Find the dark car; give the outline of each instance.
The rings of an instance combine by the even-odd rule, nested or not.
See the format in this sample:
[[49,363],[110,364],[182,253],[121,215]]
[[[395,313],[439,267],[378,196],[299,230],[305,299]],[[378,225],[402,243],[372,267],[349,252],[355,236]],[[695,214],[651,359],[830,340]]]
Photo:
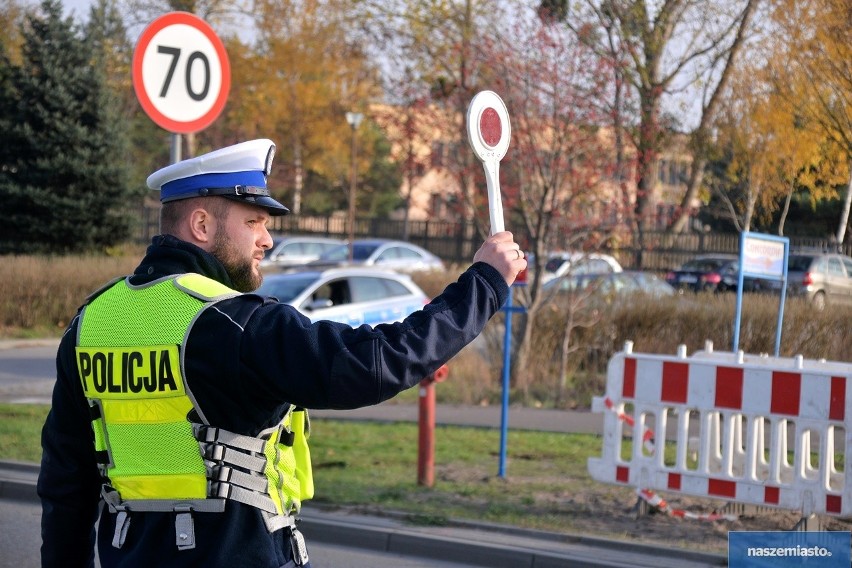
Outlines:
[[801,297],[807,299],[818,310],[823,310],[827,306],[852,305],[852,258],[842,254],[826,252],[794,252],[789,255],[787,281],[787,290],[790,297]]
[[738,255],[704,255],[698,256],[684,263],[679,269],[671,271],[666,274],[666,281],[674,288],[680,290],[720,292],[736,290],[738,282]]

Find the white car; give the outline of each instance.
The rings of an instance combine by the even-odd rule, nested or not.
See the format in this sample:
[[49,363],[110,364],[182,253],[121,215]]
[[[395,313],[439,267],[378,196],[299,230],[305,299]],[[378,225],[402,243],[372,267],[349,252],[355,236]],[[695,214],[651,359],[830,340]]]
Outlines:
[[301,266],[315,260],[328,251],[338,246],[345,241],[338,239],[304,235],[305,236],[288,235],[286,236],[273,236],[273,246],[267,252],[260,264],[262,268],[287,268]]
[[569,274],[593,274],[623,272],[622,266],[614,257],[605,254],[578,252],[550,252],[543,269],[542,283],[546,282],[555,278]]
[[309,268],[323,268],[337,266],[348,266],[371,267],[402,272],[412,272],[422,270],[444,270],[444,264],[440,258],[419,246],[407,242],[387,239],[356,239],[354,243],[353,260],[349,263],[349,244],[345,243],[325,253],[317,260],[310,263]]
[[313,321],[328,320],[346,323],[354,327],[364,324],[373,325],[400,321],[429,302],[429,298],[408,276],[374,269],[344,268],[321,271],[311,271],[269,274],[265,275],[262,285],[254,293],[274,297],[284,303],[292,305]]

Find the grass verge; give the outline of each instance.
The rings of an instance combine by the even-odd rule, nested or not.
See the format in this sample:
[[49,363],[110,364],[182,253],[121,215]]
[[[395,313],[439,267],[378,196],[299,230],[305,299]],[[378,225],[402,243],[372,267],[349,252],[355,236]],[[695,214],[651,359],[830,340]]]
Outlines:
[[[466,522],[546,531],[569,536],[581,535],[621,541],[724,554],[729,530],[790,530],[799,518],[797,512],[779,511],[744,514],[732,522],[689,521],[662,513],[636,517],[636,495],[633,488],[595,482],[586,471],[588,458],[601,455],[602,438],[592,435],[509,430],[506,477],[498,477],[499,430],[450,426],[436,427],[435,482],[431,488],[417,485],[417,425],[413,423],[380,423],[322,418],[312,420],[311,447],[317,505],[369,514],[395,516],[417,525],[450,526]],[[0,459],[40,462],[39,432],[49,407],[0,404]],[[666,496],[671,505],[700,513],[717,512],[725,503],[682,495]],[[849,530],[850,521],[833,519],[828,530]]]
[[[595,484],[585,471],[588,457],[600,455],[601,439],[591,435],[522,431],[509,432],[505,478],[498,477],[499,431],[495,429],[443,426],[436,427],[435,482],[432,488],[417,485],[417,425],[412,423],[378,423],[343,420],[315,419],[311,423],[311,445],[317,504],[357,507],[376,512],[390,510],[406,514],[417,523],[446,524],[452,519],[466,519],[563,532],[575,529],[571,520],[580,505],[574,497],[589,493]],[[40,459],[40,431],[49,406],[0,404],[0,458],[38,463]],[[613,500],[622,495],[630,504],[631,490],[623,488],[614,488]]]
[[0,459],[39,463],[41,458],[41,448],[40,439],[41,429],[49,410],[49,406],[41,405],[0,404]]

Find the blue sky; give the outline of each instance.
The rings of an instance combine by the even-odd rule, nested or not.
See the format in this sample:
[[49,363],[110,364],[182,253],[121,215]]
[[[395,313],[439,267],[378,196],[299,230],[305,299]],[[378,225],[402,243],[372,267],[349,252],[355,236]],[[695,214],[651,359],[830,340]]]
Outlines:
[[[669,103],[669,109],[683,121],[686,128],[694,128],[697,122],[697,117],[700,107],[697,93],[690,91],[690,95],[681,95],[676,98],[681,102],[673,102]],[[73,15],[78,22],[87,19],[90,7],[96,0],[61,0],[66,15]],[[131,33],[139,34],[145,26],[139,26],[138,29],[134,28]],[[41,0],[29,0],[30,2],[36,3]]]
[[66,15],[74,15],[75,18],[79,20],[87,17],[89,9],[92,4],[92,0],[62,0],[63,7]]

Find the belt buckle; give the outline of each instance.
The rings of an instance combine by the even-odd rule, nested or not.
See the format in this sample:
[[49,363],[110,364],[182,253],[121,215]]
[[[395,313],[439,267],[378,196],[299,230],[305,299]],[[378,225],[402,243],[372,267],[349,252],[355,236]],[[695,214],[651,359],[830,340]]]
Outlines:
[[309,560],[308,553],[304,538],[298,529],[293,528],[290,533],[290,543],[294,561],[297,566],[304,566]]

